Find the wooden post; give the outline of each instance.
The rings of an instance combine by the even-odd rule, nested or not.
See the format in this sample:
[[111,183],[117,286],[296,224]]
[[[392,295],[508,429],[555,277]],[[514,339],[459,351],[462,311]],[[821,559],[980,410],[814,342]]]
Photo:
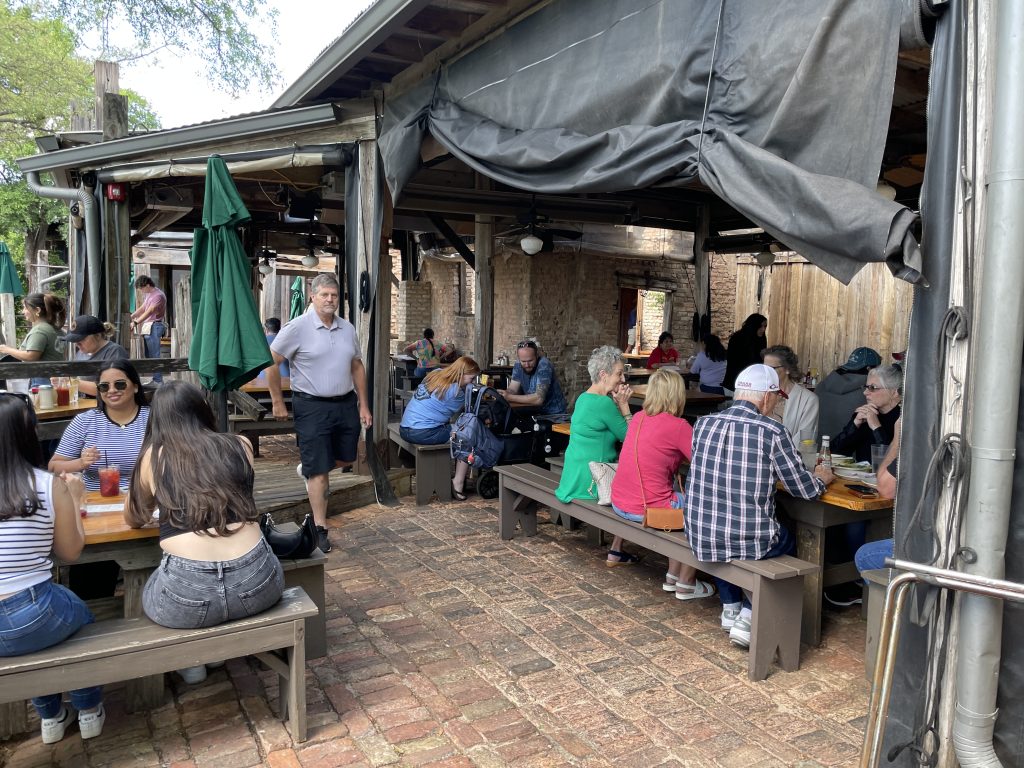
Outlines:
[[10,346],[17,346],[16,329],[15,298],[13,294],[5,293],[0,295],[0,329],[4,339],[4,343]]
[[94,87],[95,101],[94,105],[95,125],[104,132],[103,140],[105,141],[111,138],[120,138],[120,136],[107,136],[104,121],[104,95],[119,93],[119,67],[118,63],[98,60],[94,62]]
[[701,315],[710,315],[710,263],[708,255],[704,250],[703,245],[710,232],[710,208],[706,204],[699,208],[697,223],[695,228],[693,244],[694,266],[694,298],[696,305],[695,310]]
[[[128,201],[117,202],[108,200],[104,206],[103,229],[106,257],[104,266],[106,293],[106,318],[117,327],[119,338],[127,338],[130,332],[129,293],[133,288],[130,282],[132,252],[130,239],[131,233]],[[125,97],[113,92],[101,91],[101,86],[117,88],[117,65],[97,61],[96,68],[97,107],[101,109],[101,123],[104,141],[122,138],[128,135],[127,104]],[[125,191],[130,187],[124,184]]]
[[[493,360],[493,333],[494,311],[493,276],[494,228],[492,216],[476,215],[474,238],[476,288],[474,300],[475,351],[477,362],[484,368],[488,367]],[[490,179],[476,172],[475,185],[477,190],[489,191],[492,186]]]
[[[188,358],[192,337],[191,281],[183,279],[176,285],[173,294],[174,307],[176,322],[171,334],[171,358],[179,357]],[[199,385],[198,376],[193,370],[174,374],[175,378]]]

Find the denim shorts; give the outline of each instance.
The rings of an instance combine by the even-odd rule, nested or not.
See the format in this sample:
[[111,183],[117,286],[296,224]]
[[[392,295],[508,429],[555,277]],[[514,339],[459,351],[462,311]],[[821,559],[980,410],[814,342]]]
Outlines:
[[400,433],[401,437],[411,443],[422,445],[436,445],[445,444],[450,441],[452,426],[448,423],[431,428],[415,428],[400,426]]
[[278,603],[284,588],[283,569],[265,539],[261,539],[250,551],[238,558],[228,561],[204,561],[192,560],[165,553],[159,566],[149,578],[143,592],[143,611],[155,623],[172,628],[195,628],[216,626],[225,622],[259,614]]

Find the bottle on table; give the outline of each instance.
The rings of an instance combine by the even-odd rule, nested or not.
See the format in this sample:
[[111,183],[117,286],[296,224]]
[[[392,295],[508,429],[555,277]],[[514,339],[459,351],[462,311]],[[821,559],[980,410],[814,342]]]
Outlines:
[[65,407],[70,405],[70,389],[67,377],[58,377],[55,389],[56,405],[60,407]]
[[77,407],[79,398],[79,381],[78,377],[69,377],[70,404]]
[[817,464],[825,467],[829,469],[833,468],[832,456],[830,446],[830,437],[826,435],[821,437],[821,449],[818,456]]

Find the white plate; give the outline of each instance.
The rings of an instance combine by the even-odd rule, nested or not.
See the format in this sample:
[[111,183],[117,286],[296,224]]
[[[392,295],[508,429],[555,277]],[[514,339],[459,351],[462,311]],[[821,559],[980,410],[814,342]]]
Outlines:
[[840,468],[835,468],[833,471],[835,475],[841,478],[854,481],[875,487],[877,486],[877,479],[875,474],[870,472],[865,472]]

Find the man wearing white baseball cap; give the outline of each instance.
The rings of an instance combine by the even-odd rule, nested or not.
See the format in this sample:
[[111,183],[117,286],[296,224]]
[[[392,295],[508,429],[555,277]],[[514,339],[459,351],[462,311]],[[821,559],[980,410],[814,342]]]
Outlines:
[[[738,559],[759,560],[795,552],[795,539],[778,521],[775,511],[775,492],[777,482],[794,496],[810,500],[822,494],[833,479],[831,470],[818,466],[812,473],[806,469],[786,427],[769,417],[781,398],[785,398],[774,369],[761,363],[745,368],[736,378],[733,404],[726,410],[697,419],[694,430],[692,459],[686,483],[686,531],[693,551],[701,562],[721,562]],[[752,604],[739,587],[717,579],[722,605],[721,626],[729,632],[731,643],[749,648]]]

